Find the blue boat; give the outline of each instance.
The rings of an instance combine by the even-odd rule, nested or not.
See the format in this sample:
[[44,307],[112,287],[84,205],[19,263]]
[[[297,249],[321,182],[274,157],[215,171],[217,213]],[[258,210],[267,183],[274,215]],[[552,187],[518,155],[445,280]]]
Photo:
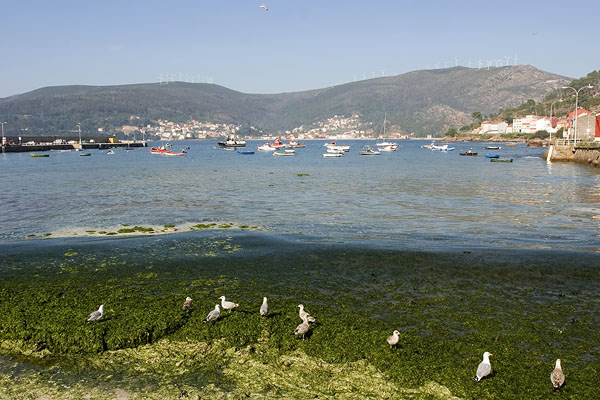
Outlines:
[[498,158],[501,157],[497,154],[486,154],[485,157],[488,158]]
[[237,151],[238,154],[247,155],[253,155],[254,153],[254,151]]

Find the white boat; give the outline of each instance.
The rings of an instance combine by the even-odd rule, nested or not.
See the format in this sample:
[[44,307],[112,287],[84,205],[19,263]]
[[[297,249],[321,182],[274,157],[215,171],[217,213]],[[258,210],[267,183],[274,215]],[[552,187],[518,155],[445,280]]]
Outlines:
[[329,143],[323,144],[329,149],[340,150],[346,152],[347,152],[350,150],[350,146],[348,145],[339,145],[334,142],[334,141]]
[[364,146],[362,150],[360,151],[360,155],[378,155],[381,153],[370,146]]
[[446,144],[441,146],[435,146],[437,145],[432,146],[431,150],[436,151],[452,151],[456,149],[454,147],[450,147]]
[[295,152],[277,151],[276,150],[273,154],[273,156],[294,156],[295,154]]
[[324,153],[323,156],[325,158],[329,158],[342,157],[343,155],[343,153],[331,153],[327,152],[329,153]]
[[218,146],[225,148],[245,147],[246,145],[246,141],[234,135],[229,135],[226,140],[222,142],[218,142]]
[[111,155],[115,154],[113,150],[111,149],[105,154]]
[[276,149],[273,147],[268,143],[267,143],[257,147],[258,151],[273,151]]
[[[375,147],[380,151],[385,151],[387,152],[392,151],[396,151],[398,148],[398,144],[394,142],[390,142],[385,141],[377,143],[376,142]],[[384,119],[382,131],[382,135],[385,139],[386,131],[386,112],[384,115]]]
[[378,150],[388,152],[395,151],[398,149],[398,145],[394,143],[384,142],[382,143],[378,143],[375,145]]
[[421,148],[426,148],[431,150],[435,146],[435,142],[433,141],[432,140],[431,144],[427,145],[422,145]]
[[342,154],[346,151],[335,148],[327,148],[327,153],[334,154]]

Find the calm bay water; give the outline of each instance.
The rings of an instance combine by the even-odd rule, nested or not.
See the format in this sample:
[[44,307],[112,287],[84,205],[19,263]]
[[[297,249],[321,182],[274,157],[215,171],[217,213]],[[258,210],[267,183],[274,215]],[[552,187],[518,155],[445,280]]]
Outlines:
[[[215,143],[207,141],[175,142],[174,149],[189,148],[186,157],[167,157],[150,154],[145,148],[128,152],[118,148],[113,156],[94,149],[91,157],[80,157],[78,152],[51,152],[50,158],[32,158],[28,153],[0,155],[0,168],[4,189],[0,195],[0,240],[24,240],[28,235],[52,233],[50,237],[86,234],[84,230],[111,230],[123,224],[153,226],[222,222],[253,226],[276,233],[299,233],[327,237],[336,240],[387,241],[397,246],[412,248],[479,246],[501,248],[509,247],[596,250],[600,249],[600,177],[595,169],[577,164],[548,164],[538,157],[544,149],[519,146],[486,151],[484,143],[456,143],[456,151],[442,153],[421,148],[423,141],[404,141],[399,151],[373,156],[359,156],[362,144],[375,142],[346,141],[352,148],[343,158],[323,158],[324,141],[311,141],[293,157],[275,157],[270,153],[257,152],[251,156],[214,148]],[[484,153],[495,153],[514,159],[514,163],[491,163]],[[461,157],[458,153],[471,148],[480,154],[476,157]],[[249,142],[247,150],[255,150],[261,142]]]

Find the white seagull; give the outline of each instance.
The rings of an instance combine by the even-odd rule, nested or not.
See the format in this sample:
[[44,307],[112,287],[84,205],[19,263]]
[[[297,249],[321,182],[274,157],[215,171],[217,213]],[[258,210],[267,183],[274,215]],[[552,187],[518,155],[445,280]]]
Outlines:
[[307,312],[304,309],[303,303],[298,305],[299,309],[299,315],[302,320],[306,320],[308,324],[309,323],[313,323],[316,322],[316,319]]
[[86,322],[90,323],[88,322],[96,321],[102,318],[103,314],[103,309],[104,305],[101,305],[98,310],[91,313],[87,319]]
[[388,336],[387,341],[390,347],[390,348],[395,347],[399,341],[399,332],[398,330],[394,330],[391,336]]
[[225,296],[222,296],[218,298],[221,300],[221,305],[224,310],[231,310],[238,306],[239,304],[231,302],[232,301],[227,301]]
[[564,383],[565,379],[565,377],[561,367],[561,361],[562,360],[558,359],[556,361],[555,368],[551,374],[550,378],[552,382],[555,391],[560,389]]
[[483,360],[479,365],[477,369],[476,376],[474,379],[478,382],[485,377],[489,375],[492,371],[491,364],[489,358],[489,357],[493,355],[488,352],[484,352],[483,356]]
[[267,297],[263,297],[263,302],[260,308],[260,315],[264,317],[266,317],[269,311],[269,307],[267,301]]
[[220,308],[218,304],[216,306],[215,304],[215,309],[209,313],[205,319],[204,318],[203,322],[207,322],[216,320],[219,318],[220,314]]
[[188,312],[191,310],[192,304],[192,298],[190,297],[186,297],[186,299],[184,303],[183,304],[183,310],[187,312]]
[[269,9],[267,5],[266,4],[262,4],[261,6],[260,4],[260,8],[266,9],[264,10],[266,11],[270,10]]

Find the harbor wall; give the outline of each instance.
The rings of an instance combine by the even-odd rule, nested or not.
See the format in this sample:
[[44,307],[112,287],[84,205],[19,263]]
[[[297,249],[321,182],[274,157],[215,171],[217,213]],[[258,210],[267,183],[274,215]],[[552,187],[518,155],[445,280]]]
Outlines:
[[[600,144],[596,145],[591,144],[587,145],[578,145],[574,147],[568,144],[554,144],[550,161],[555,162],[576,162],[584,164],[588,164],[596,167],[600,167]],[[547,149],[541,157],[547,160],[548,153]]]

